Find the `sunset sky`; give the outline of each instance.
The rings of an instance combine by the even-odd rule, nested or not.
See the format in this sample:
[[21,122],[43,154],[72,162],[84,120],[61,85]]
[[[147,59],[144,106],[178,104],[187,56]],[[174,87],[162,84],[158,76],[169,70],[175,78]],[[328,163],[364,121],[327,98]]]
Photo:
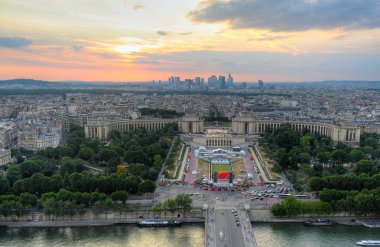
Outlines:
[[165,80],[171,75],[189,78],[232,73],[237,81],[307,81],[330,80],[380,80],[380,0],[223,0],[218,1],[182,0],[0,0],[0,79],[29,78],[49,80],[118,81],[138,81]]

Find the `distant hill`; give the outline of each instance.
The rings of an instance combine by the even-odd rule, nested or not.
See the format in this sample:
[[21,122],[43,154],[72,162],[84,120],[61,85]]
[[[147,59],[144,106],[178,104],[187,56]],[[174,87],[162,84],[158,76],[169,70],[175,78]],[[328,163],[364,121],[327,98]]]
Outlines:
[[57,84],[53,82],[44,81],[40,80],[26,79],[13,79],[11,80],[4,80],[0,81],[0,86],[6,86],[13,87],[17,86],[36,87],[49,87]]

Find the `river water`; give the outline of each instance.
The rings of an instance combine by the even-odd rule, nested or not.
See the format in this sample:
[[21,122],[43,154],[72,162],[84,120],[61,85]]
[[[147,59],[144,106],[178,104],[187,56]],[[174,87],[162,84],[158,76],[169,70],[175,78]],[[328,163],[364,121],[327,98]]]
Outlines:
[[[124,225],[100,227],[88,227],[72,228],[12,229],[0,228],[0,246],[40,247],[45,246],[54,247],[58,246],[89,247],[117,247],[121,246],[136,247],[194,247],[199,247],[204,245],[204,226],[200,224],[191,224],[176,228],[141,228],[131,225]],[[254,231],[257,241],[260,247],[334,247],[343,247],[356,246],[355,242],[362,239],[380,239],[380,229],[370,229],[362,227],[335,226],[331,227],[305,227],[301,224],[254,224]]]

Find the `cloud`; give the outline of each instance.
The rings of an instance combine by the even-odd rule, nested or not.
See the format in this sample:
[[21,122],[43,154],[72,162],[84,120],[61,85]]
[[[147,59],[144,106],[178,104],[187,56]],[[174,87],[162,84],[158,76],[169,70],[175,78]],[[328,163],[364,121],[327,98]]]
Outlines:
[[144,9],[144,6],[142,5],[134,5],[133,8],[135,10],[139,10]]
[[73,51],[78,52],[82,51],[84,48],[84,46],[78,45],[73,45],[72,48]]
[[164,31],[157,31],[156,33],[159,35],[166,36],[164,35],[169,35],[169,33]]
[[234,29],[245,28],[268,29],[274,31],[300,31],[314,29],[333,29],[337,28],[356,29],[371,29],[380,27],[380,0],[288,0],[284,1],[272,0],[237,0],[219,1],[204,1],[197,10],[193,11],[188,14],[189,18],[195,22],[226,22]]
[[247,40],[250,41],[271,41],[276,40],[289,38],[291,36],[289,35],[281,35],[277,36],[265,35],[260,36],[262,37],[255,38],[251,38]]
[[98,53],[100,54],[96,54],[101,58],[106,59],[116,59],[120,57],[116,54],[104,53]]
[[20,49],[26,47],[32,43],[32,41],[28,39],[20,37],[0,37],[0,47],[11,48],[16,49]]
[[177,34],[184,35],[191,35],[193,33],[191,32],[182,32]]
[[255,81],[262,75],[264,79],[282,81],[286,80],[307,81],[333,79],[360,79],[377,80],[380,76],[380,72],[378,68],[380,64],[380,58],[375,54],[372,55],[368,54],[336,53],[332,54],[312,53],[298,55],[294,55],[285,53],[263,52],[246,52],[218,51],[192,51],[188,52],[178,52],[158,54],[138,53],[138,58],[132,63],[146,65],[148,70],[180,74],[189,73],[208,75],[215,73],[221,73],[232,71],[238,75],[248,77]]

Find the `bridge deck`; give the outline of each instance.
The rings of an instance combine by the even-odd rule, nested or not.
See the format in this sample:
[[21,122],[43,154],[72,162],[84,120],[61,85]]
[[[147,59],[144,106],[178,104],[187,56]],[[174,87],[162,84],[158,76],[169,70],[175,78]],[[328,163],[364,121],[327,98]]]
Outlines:
[[[237,218],[234,213],[231,212],[232,209],[208,209],[206,215],[205,246],[208,247],[252,247],[257,247],[257,245],[248,216],[247,212],[244,210],[237,210]],[[238,219],[239,225],[237,224],[236,219]]]

